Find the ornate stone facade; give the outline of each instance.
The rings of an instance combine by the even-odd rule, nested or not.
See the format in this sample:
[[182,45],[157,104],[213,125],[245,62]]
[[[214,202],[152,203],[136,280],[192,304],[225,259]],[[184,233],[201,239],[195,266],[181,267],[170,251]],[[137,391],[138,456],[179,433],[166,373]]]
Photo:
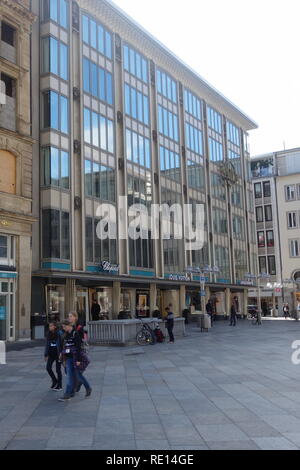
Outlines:
[[[33,140],[31,136],[30,45],[31,26],[35,19],[34,15],[29,11],[30,5],[29,0],[2,0],[0,6],[0,64],[1,82],[5,82],[6,88],[2,88],[5,92],[5,103],[0,105],[0,263],[0,339],[13,340],[30,338],[31,327],[30,323],[31,313],[31,247],[32,225],[34,221],[32,214],[32,152]],[[9,294],[5,295],[8,284]],[[4,180],[5,176],[9,180],[9,184]]]

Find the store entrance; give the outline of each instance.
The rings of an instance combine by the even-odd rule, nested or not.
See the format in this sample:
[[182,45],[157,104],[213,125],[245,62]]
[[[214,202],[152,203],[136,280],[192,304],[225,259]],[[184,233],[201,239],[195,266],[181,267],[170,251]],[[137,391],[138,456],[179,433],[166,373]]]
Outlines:
[[15,334],[15,317],[14,313],[15,299],[15,286],[14,281],[8,279],[4,279],[0,281],[0,341],[10,341],[14,340]]
[[86,325],[89,320],[89,304],[88,293],[88,289],[82,288],[77,288],[76,295],[76,311],[78,314],[79,323],[83,325]]

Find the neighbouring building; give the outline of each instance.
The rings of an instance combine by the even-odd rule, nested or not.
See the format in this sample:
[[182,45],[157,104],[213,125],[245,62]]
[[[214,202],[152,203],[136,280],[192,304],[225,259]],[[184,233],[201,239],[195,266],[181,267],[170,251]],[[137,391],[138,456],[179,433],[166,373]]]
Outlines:
[[[33,135],[39,143],[34,146],[33,185],[33,214],[41,220],[33,229],[33,310],[60,319],[69,311],[76,309],[84,321],[89,319],[91,302],[95,298],[108,318],[117,318],[120,311],[150,316],[157,306],[162,311],[170,302],[178,316],[186,306],[193,304],[197,310],[201,305],[199,275],[186,273],[187,268],[193,266],[219,266],[219,273],[206,276],[206,299],[212,297],[220,314],[229,312],[231,299],[238,296],[240,312],[246,312],[248,289],[245,273],[255,271],[257,255],[255,233],[255,223],[247,132],[257,127],[254,122],[110,1],[102,0],[67,1],[63,0],[32,0],[32,10],[40,19],[34,27],[32,41],[33,77]],[[205,245],[201,251],[187,251],[184,242],[172,236],[164,241],[160,225],[160,239],[152,240],[143,233],[143,240],[121,240],[120,232],[129,219],[126,208],[120,211],[116,224],[118,239],[99,240],[95,230],[101,218],[97,210],[100,203],[107,202],[119,209],[119,196],[128,196],[128,206],[141,203],[149,210],[152,204],[205,204]]]
[[31,331],[30,319],[31,313],[31,242],[33,217],[32,212],[32,151],[33,141],[31,135],[30,67],[30,43],[31,27],[34,21],[35,17],[30,10],[30,0],[1,0],[0,5],[0,146],[0,340],[30,339]]
[[[269,309],[278,306],[280,313],[284,303],[288,303],[291,310],[296,308],[298,301],[300,302],[300,149],[291,149],[254,157],[251,161],[251,166],[254,189],[256,216],[256,224],[258,251],[258,268],[260,273],[264,272],[270,274],[270,280],[266,281],[262,291],[262,304]],[[257,299],[257,293],[254,289],[250,295]]]

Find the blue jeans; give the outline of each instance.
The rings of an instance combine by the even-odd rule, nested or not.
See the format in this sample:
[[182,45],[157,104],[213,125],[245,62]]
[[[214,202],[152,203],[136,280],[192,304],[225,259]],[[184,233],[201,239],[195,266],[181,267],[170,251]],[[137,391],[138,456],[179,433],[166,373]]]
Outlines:
[[75,376],[74,359],[72,358],[67,358],[66,363],[67,380],[67,384],[65,394],[67,396],[69,396],[74,393]]
[[82,372],[78,369],[76,367],[75,371],[76,379],[78,384],[83,384],[86,390],[90,390],[91,388],[88,382],[85,377],[84,377]]

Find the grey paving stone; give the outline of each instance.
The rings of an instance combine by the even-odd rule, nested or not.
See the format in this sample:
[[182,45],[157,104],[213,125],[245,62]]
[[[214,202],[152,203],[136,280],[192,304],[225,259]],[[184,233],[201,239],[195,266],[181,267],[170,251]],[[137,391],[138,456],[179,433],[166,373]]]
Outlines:
[[53,427],[43,426],[45,427],[39,426],[23,426],[19,432],[15,434],[14,439],[15,440],[31,440],[29,441],[36,440],[48,440],[51,436],[53,433],[54,428]]
[[247,440],[243,441],[237,441],[207,442],[208,447],[212,450],[258,450],[260,449],[258,445],[254,442],[251,440],[245,441]]
[[261,450],[298,450],[298,447],[294,444],[285,438],[283,437],[265,437],[261,438],[253,438],[253,440],[258,446]]
[[293,415],[284,415],[262,416],[261,415],[261,419],[271,426],[277,430],[282,433],[289,432],[296,433],[300,433],[300,419],[294,417]]
[[280,433],[275,429],[267,424],[263,421],[258,421],[254,422],[240,422],[237,424],[240,429],[247,434],[251,438],[255,437],[259,438],[260,437],[280,437]]
[[133,427],[131,420],[121,420],[105,419],[99,418],[96,424],[95,434],[95,438],[98,442],[98,438],[106,434],[113,436],[113,435],[122,436],[133,436],[134,432]]
[[116,442],[115,436],[111,436],[110,438],[108,435],[108,441],[106,441],[100,440],[94,443],[91,449],[94,450],[136,450],[136,443],[134,439],[129,439],[125,438],[119,439]]
[[51,447],[63,448],[67,447],[86,446],[91,447],[93,442],[94,434],[94,428],[82,428],[77,426],[71,429],[69,428],[57,428],[53,431],[52,435],[48,441],[47,445]]
[[197,425],[195,426],[199,433],[202,438],[206,441],[216,442],[223,441],[236,441],[249,440],[249,437],[235,425],[231,424],[222,424],[220,425]]
[[47,440],[29,440],[25,439],[27,440],[14,440],[10,441],[8,445],[5,448],[5,450],[43,450],[45,449],[47,444]]
[[283,436],[294,444],[298,447],[300,448],[300,433],[295,433],[290,432],[286,433],[283,433]]
[[134,424],[134,428],[135,438],[138,440],[155,440],[166,439],[166,435],[164,430],[161,424],[152,424],[136,423]]
[[170,446],[168,441],[166,440],[137,440],[136,443],[136,449],[139,450],[170,450]]

